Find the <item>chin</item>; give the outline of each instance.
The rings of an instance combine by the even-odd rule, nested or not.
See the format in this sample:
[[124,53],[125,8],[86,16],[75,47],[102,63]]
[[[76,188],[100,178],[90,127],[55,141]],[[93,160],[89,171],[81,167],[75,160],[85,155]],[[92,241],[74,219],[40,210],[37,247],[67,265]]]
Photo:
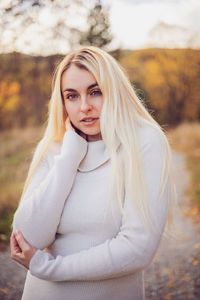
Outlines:
[[90,136],[95,135],[101,134],[100,133],[100,131],[99,131],[86,130],[82,131],[82,132],[87,135],[92,135]]
[[96,135],[100,133],[100,129],[98,128],[80,128],[78,129],[84,133],[84,134],[91,135]]

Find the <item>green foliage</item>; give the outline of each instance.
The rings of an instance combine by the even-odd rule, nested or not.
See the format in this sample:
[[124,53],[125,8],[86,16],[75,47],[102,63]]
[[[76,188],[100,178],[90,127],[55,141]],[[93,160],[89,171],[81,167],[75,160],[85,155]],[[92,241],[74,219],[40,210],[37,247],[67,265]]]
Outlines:
[[11,226],[13,218],[14,208],[8,204],[6,205],[4,205],[0,211],[0,244],[5,243],[3,244],[7,244],[8,243],[11,232]]
[[112,36],[110,31],[110,27],[108,15],[108,11],[105,10],[99,2],[98,0],[95,5],[90,11],[88,15],[88,19],[87,22],[89,25],[88,31],[82,33],[82,35],[79,42],[81,45],[91,45],[99,47],[103,47],[108,44],[112,41]]

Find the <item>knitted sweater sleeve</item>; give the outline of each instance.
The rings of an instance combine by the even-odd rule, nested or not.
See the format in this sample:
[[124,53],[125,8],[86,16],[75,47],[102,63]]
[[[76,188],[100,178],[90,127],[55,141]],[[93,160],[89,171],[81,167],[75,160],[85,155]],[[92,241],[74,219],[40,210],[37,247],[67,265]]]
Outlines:
[[160,231],[153,234],[146,230],[137,213],[135,212],[129,199],[125,197],[124,206],[125,212],[128,218],[122,216],[122,220],[120,230],[116,236],[98,245],[67,256],[59,256],[53,257],[50,253],[39,250],[37,250],[30,262],[30,266],[29,270],[31,274],[39,278],[52,281],[63,281],[100,280],[123,276],[136,272],[145,268],[151,261],[157,249],[167,219],[170,195],[171,193],[171,185],[169,179],[161,199],[159,199],[159,186],[160,182],[163,157],[161,140],[159,134],[152,134],[142,146],[144,175],[148,194],[148,199],[150,204],[151,210],[152,221],[155,221]]
[[66,199],[72,187],[78,166],[85,155],[87,151],[87,141],[75,132],[70,130],[65,133],[62,144],[60,153],[55,156],[53,165],[50,169],[47,159],[47,156],[43,159],[34,175],[28,188],[21,200],[19,205],[14,215],[13,222],[13,229],[21,230],[26,240],[32,245],[40,249],[43,249],[47,247],[55,240],[55,236],[65,202]]

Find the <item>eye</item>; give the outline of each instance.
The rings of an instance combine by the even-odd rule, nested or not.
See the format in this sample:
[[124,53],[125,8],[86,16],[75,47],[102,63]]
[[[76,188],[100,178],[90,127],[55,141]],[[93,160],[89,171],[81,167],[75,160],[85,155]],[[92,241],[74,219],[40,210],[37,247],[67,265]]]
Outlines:
[[102,95],[102,94],[101,90],[93,90],[90,95]]
[[66,97],[66,99],[72,100],[70,99],[74,99],[78,96],[75,94],[68,94]]

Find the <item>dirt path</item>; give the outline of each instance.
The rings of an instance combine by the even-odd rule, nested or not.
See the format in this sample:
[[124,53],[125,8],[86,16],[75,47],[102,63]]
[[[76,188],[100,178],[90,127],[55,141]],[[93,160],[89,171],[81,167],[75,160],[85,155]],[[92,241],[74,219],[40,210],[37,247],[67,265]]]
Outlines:
[[[185,170],[184,159],[182,155],[174,153],[173,157],[176,171],[176,179],[178,200],[181,208],[177,211],[177,214],[174,231],[176,238],[165,241],[162,242],[152,264],[148,268],[145,273],[146,299],[155,300],[160,299],[171,300],[177,300],[200,299],[200,235],[192,221],[184,216],[184,212],[188,207],[188,201],[184,193],[186,187],[189,179]],[[9,256],[9,249],[3,253],[0,253],[0,300],[20,300],[23,288],[26,272],[25,268],[12,261]]]
[[185,190],[189,181],[189,178],[185,168],[184,156],[173,152],[173,158],[176,174],[175,178],[176,180],[177,193],[179,208],[176,212],[176,217],[174,227],[174,231],[175,237],[167,241],[162,241],[153,262],[146,271],[145,281],[146,285],[146,298],[154,300],[161,299],[170,300],[168,299],[177,300],[200,299],[200,232],[198,232],[195,224],[188,218],[184,216],[184,212],[190,209],[189,202],[185,194]]

